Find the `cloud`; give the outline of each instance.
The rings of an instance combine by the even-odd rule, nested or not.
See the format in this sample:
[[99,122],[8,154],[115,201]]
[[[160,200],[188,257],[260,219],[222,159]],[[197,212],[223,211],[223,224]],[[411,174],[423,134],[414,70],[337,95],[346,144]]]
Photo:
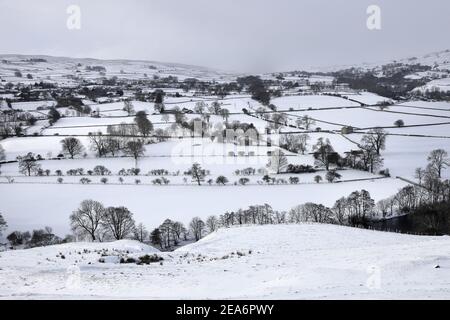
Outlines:
[[[36,1],[18,0],[12,1],[0,0],[0,36],[2,40],[1,53],[48,54],[81,57],[143,59],[194,64],[238,71],[250,71],[254,72],[299,69],[308,66],[322,66],[377,61],[422,54],[450,47],[442,32],[450,29],[450,21],[446,16],[450,8],[450,3],[437,0],[422,1],[412,0],[302,0],[192,0],[188,1],[172,0],[131,1],[103,0],[90,1],[44,0]],[[382,31],[369,31],[366,26],[366,8],[372,4],[380,5],[382,12]],[[66,28],[66,7],[75,3],[81,7],[82,29],[77,31],[71,31]]]

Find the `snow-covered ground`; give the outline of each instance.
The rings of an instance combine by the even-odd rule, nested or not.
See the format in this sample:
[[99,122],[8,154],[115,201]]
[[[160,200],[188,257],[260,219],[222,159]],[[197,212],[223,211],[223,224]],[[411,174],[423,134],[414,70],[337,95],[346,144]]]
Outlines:
[[[118,170],[134,168],[136,162],[128,157],[96,158],[94,152],[89,149],[89,137],[80,137],[87,154],[85,158],[40,161],[43,170],[51,170],[50,177],[24,177],[19,173],[17,163],[3,164],[1,168],[0,187],[2,198],[0,210],[8,221],[9,230],[26,230],[51,225],[60,236],[69,232],[68,215],[76,209],[82,200],[90,198],[101,201],[106,205],[125,205],[135,214],[136,220],[146,223],[148,227],[156,227],[166,218],[188,222],[194,215],[204,217],[256,204],[268,203],[276,209],[287,210],[296,205],[311,201],[330,206],[339,198],[356,190],[367,189],[377,201],[396,193],[405,183],[396,179],[370,180],[379,176],[357,171],[349,170],[341,172],[342,180],[369,179],[364,181],[335,184],[323,183],[318,185],[313,183],[315,174],[281,175],[276,177],[288,180],[290,176],[299,176],[300,185],[278,185],[274,186],[258,185],[262,175],[250,176],[249,186],[233,186],[240,177],[235,175],[235,170],[250,167],[257,169],[265,168],[269,160],[267,153],[276,147],[263,146],[239,146],[212,142],[209,138],[198,138],[172,139],[166,142],[147,145],[145,156],[137,161],[142,175],[138,177],[124,177],[123,185],[119,183]],[[448,128],[450,104],[414,101],[390,107],[382,112],[377,107],[361,108],[359,104],[342,98],[323,95],[289,96],[273,99],[279,110],[315,108],[308,111],[289,111],[289,124],[299,117],[306,115],[318,120],[314,126],[337,131],[309,133],[308,149],[305,155],[298,155],[285,151],[291,164],[315,165],[311,153],[313,144],[321,137],[329,139],[337,152],[342,153],[357,149],[362,134],[339,135],[342,125],[350,125],[361,128],[384,126],[390,127],[396,119],[403,119],[406,125],[419,124],[423,127],[385,128],[388,133],[386,149],[382,153],[385,168],[389,168],[391,175],[412,179],[416,168],[425,166],[428,154],[434,149],[441,148],[450,151]],[[18,156],[33,152],[46,158],[55,157],[61,152],[61,137],[53,134],[86,134],[100,130],[105,132],[107,124],[132,123],[133,117],[119,116],[94,118],[88,117],[69,117],[60,119],[54,126],[42,130],[47,136],[8,138],[0,142],[6,153],[6,160],[13,160]],[[194,185],[189,177],[182,174],[196,161],[211,173],[206,180],[225,174],[229,181],[228,186],[205,185],[200,187]],[[78,177],[66,176],[66,170],[83,168],[86,172],[98,165],[103,165],[113,172],[106,185],[100,185],[100,177],[89,177],[93,185],[81,185]],[[243,95],[220,101],[233,112],[239,112],[244,108],[254,109],[261,106],[247,96]],[[170,186],[154,186],[151,181],[160,177],[145,175],[153,169],[164,169],[169,171]],[[267,126],[267,122],[244,114],[234,114],[228,119],[252,123],[259,128]],[[196,102],[184,98],[172,98],[175,105],[192,109]],[[98,104],[100,110],[121,110],[123,103]],[[164,124],[160,115],[148,115],[157,128],[166,128],[169,124]],[[133,102],[136,109],[153,113],[153,106],[148,103]],[[365,93],[358,99],[365,103],[377,100],[378,96]],[[40,121],[27,130],[39,132],[45,124]],[[212,116],[210,120],[213,126],[224,121],[220,116]],[[56,170],[61,170],[64,175],[62,184],[57,184]],[[281,127],[282,132],[299,131],[295,128]],[[332,107],[353,107],[348,109],[319,110]],[[6,184],[7,176],[14,178],[15,184]],[[443,178],[449,177],[449,170],[444,170]],[[418,115],[393,113],[395,112],[417,113]],[[134,185],[137,178],[143,185]],[[190,119],[197,115],[186,115]],[[169,122],[175,120],[170,115]],[[407,135],[425,135],[420,137]],[[318,172],[322,177],[325,172]]]
[[376,201],[389,197],[408,184],[397,179],[383,179],[379,180],[368,180],[355,182],[290,185],[276,185],[272,186],[262,185],[236,186],[232,185],[224,186],[210,185],[197,186],[193,185],[183,186],[125,185],[110,184],[106,185],[54,184],[0,184],[0,193],[2,197],[0,204],[0,211],[8,222],[10,231],[17,230],[23,231],[50,226],[60,236],[70,233],[69,218],[70,214],[79,207],[82,200],[93,199],[101,202],[106,206],[125,206],[133,213],[136,221],[144,223],[148,229],[156,228],[167,218],[180,221],[187,224],[195,215],[205,219],[210,215],[223,213],[252,205],[268,203],[276,210],[288,210],[295,206],[308,202],[322,203],[327,206],[332,206],[336,200],[354,191],[363,189],[367,190]]
[[[158,253],[156,249],[130,241],[102,244],[79,243],[24,250],[4,252],[0,254],[0,299],[71,299],[75,298],[90,299],[132,298],[141,299],[450,299],[450,238],[417,236],[364,230],[330,225],[302,224],[241,227],[219,230],[198,242],[169,253]],[[153,263],[149,265],[118,264],[120,257],[137,257],[155,253],[163,258],[162,263]]]
[[414,89],[414,91],[419,91],[423,93],[427,91],[434,92],[432,91],[449,92],[450,90],[450,78],[441,78],[443,79],[438,79],[430,81],[426,84],[423,86]]

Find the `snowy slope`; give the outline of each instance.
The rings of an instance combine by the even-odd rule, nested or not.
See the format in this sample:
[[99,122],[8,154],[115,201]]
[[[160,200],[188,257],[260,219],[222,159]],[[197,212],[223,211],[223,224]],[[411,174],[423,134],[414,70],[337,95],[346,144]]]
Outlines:
[[[33,83],[37,81],[55,82],[65,86],[76,86],[76,78],[88,80],[103,78],[103,76],[110,77],[116,76],[120,79],[128,79],[132,80],[149,79],[155,75],[161,77],[174,76],[181,80],[188,78],[194,78],[205,80],[228,81],[235,78],[236,74],[231,73],[198,66],[193,66],[180,64],[149,61],[125,60],[107,60],[61,57],[7,54],[2,54],[0,57],[0,72],[1,78],[7,82],[20,83]],[[85,67],[91,67],[93,66],[100,66],[106,69],[103,75],[94,70],[89,70]],[[17,77],[15,74],[16,70],[22,72],[22,77]],[[26,77],[27,74],[31,74],[32,80]],[[38,61],[35,59],[43,59]]]
[[[61,298],[66,299],[77,298],[200,299],[208,298],[225,299],[280,299],[338,299],[446,299],[450,298],[450,237],[421,237],[356,229],[329,225],[304,224],[299,225],[255,226],[220,230],[197,243],[182,248],[170,253],[159,253],[164,259],[163,264],[139,265],[132,264],[102,263],[88,259],[77,262],[56,258],[54,254],[61,250],[67,250],[68,246],[53,247],[2,253],[0,257],[0,297],[5,299],[16,298]],[[78,244],[70,244],[74,255]],[[80,250],[86,244],[79,244]],[[105,245],[97,245],[100,249]]]

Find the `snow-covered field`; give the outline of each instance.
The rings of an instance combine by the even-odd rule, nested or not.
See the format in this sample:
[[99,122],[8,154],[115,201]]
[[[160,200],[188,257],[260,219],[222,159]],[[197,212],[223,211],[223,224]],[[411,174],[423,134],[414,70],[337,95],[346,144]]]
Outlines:
[[[285,151],[291,164],[315,165],[311,154],[313,144],[321,137],[329,139],[336,151],[343,155],[346,151],[357,149],[362,134],[339,135],[342,124],[362,128],[385,126],[388,133],[386,149],[382,153],[385,168],[389,168],[393,179],[370,180],[379,176],[359,171],[348,170],[341,172],[343,181],[355,179],[368,179],[363,181],[336,184],[322,183],[318,185],[313,183],[315,174],[281,175],[277,177],[287,180],[290,176],[299,176],[300,185],[278,185],[274,186],[258,185],[262,175],[251,176],[248,186],[233,186],[241,178],[235,175],[235,170],[250,167],[257,169],[264,168],[269,160],[267,153],[276,147],[258,146],[239,146],[212,142],[209,138],[198,138],[172,139],[166,142],[147,145],[144,157],[137,161],[142,175],[125,177],[122,186],[117,175],[119,170],[133,168],[136,162],[131,158],[120,157],[96,158],[94,152],[89,150],[89,137],[79,137],[86,150],[86,157],[62,160],[47,160],[39,161],[43,170],[50,170],[50,177],[25,177],[19,173],[17,163],[3,164],[1,168],[0,187],[2,198],[0,210],[7,219],[10,230],[27,230],[48,225],[62,235],[69,232],[68,217],[84,198],[102,201],[107,205],[125,205],[135,214],[136,220],[146,223],[148,228],[156,227],[166,218],[187,222],[194,216],[206,217],[212,214],[221,214],[228,210],[235,210],[249,205],[269,203],[276,209],[287,210],[296,205],[311,201],[330,206],[339,198],[356,190],[367,189],[375,200],[380,200],[396,193],[405,183],[393,178],[399,176],[413,180],[415,168],[426,166],[427,156],[433,149],[442,148],[450,152],[450,140],[448,136],[450,104],[414,101],[380,111],[377,107],[361,108],[358,103],[341,98],[323,95],[287,96],[272,100],[279,110],[314,108],[308,111],[288,111],[289,123],[306,114],[317,120],[314,126],[337,131],[309,133],[308,149],[305,155],[298,155]],[[61,152],[61,137],[53,134],[85,134],[98,131],[105,131],[108,124],[132,123],[133,117],[120,116],[84,117],[69,117],[60,119],[56,124],[42,131],[46,136],[8,138],[0,142],[6,152],[6,160],[13,160],[18,156],[33,152],[46,158],[55,157]],[[206,185],[199,187],[183,174],[195,161],[211,172],[206,180],[225,174],[229,181],[228,186]],[[103,165],[113,172],[106,185],[101,185],[100,177],[90,176],[91,185],[80,185],[80,176],[66,176],[66,170],[83,168],[85,173],[98,165]],[[242,108],[256,109],[261,106],[246,95],[220,100],[232,112],[241,112]],[[170,186],[154,186],[151,181],[160,177],[145,175],[153,169],[164,169],[169,171]],[[252,123],[258,128],[266,126],[267,121],[242,114],[230,115],[229,121],[237,120]],[[192,100],[184,98],[171,98],[173,103],[183,108],[193,109],[198,98]],[[148,115],[157,128],[167,128],[174,119],[170,115],[168,124],[163,123],[160,115]],[[124,108],[121,102],[96,105],[102,112]],[[368,93],[362,93],[359,101],[369,104],[381,97]],[[136,102],[135,109],[153,113],[153,104]],[[392,128],[393,122],[399,118],[403,119],[406,125],[424,125],[419,127]],[[220,116],[212,116],[210,120],[212,126],[224,121]],[[62,185],[57,183],[56,169],[64,173]],[[43,125],[39,122],[29,128],[29,132],[38,131]],[[294,128],[282,126],[281,132],[299,131]],[[324,108],[352,106],[348,109],[319,110]],[[7,184],[7,177],[14,178],[15,184]],[[418,113],[420,115],[400,114],[394,112]],[[450,173],[446,170],[442,175],[448,178]],[[134,185],[137,178],[143,185]],[[187,114],[188,119],[197,116]],[[213,101],[205,98],[206,103]],[[425,135],[420,137],[407,135]],[[322,177],[325,172],[318,172]]]
[[[125,206],[133,213],[136,221],[144,223],[149,230],[157,227],[166,219],[178,220],[187,224],[195,215],[205,219],[210,215],[223,213],[252,205],[268,203],[276,210],[288,210],[297,205],[309,202],[321,203],[327,206],[332,206],[336,200],[343,196],[348,196],[352,191],[364,189],[370,192],[371,196],[377,201],[389,197],[407,184],[397,179],[382,179],[356,182],[288,185],[211,186],[192,186],[115,185],[47,184],[0,184],[0,193],[3,200],[0,204],[0,210],[7,221],[10,230],[28,230],[49,225],[59,235],[70,234],[69,215],[79,207],[80,202],[86,199],[93,199],[101,202],[106,206]],[[20,194],[26,196],[26,201],[22,201]]]
[[[121,299],[125,298],[146,299],[450,299],[450,260],[448,254],[450,247],[450,237],[423,237],[364,230],[330,225],[303,224],[242,227],[220,230],[195,243],[169,253],[159,253],[150,247],[130,241],[124,241],[106,244],[78,243],[31,249],[5,252],[0,254],[0,299],[46,299],[50,298],[67,299]],[[155,253],[164,258],[162,262],[148,265],[118,264],[120,257],[137,257]]]

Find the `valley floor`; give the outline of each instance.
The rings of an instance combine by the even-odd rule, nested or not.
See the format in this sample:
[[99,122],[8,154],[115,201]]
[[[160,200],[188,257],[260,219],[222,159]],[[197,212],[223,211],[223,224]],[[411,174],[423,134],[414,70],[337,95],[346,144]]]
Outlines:
[[[450,299],[450,237],[414,236],[357,229],[330,225],[304,224],[299,225],[277,225],[244,227],[220,230],[200,241],[169,253],[156,253],[165,259],[162,264],[154,263],[149,265],[117,264],[118,256],[137,256],[155,253],[156,249],[131,241],[123,241],[105,244],[77,243],[41,248],[4,252],[0,254],[0,299],[76,299],[204,299],[208,298],[221,299]],[[106,263],[99,263],[98,258],[103,258]]]

